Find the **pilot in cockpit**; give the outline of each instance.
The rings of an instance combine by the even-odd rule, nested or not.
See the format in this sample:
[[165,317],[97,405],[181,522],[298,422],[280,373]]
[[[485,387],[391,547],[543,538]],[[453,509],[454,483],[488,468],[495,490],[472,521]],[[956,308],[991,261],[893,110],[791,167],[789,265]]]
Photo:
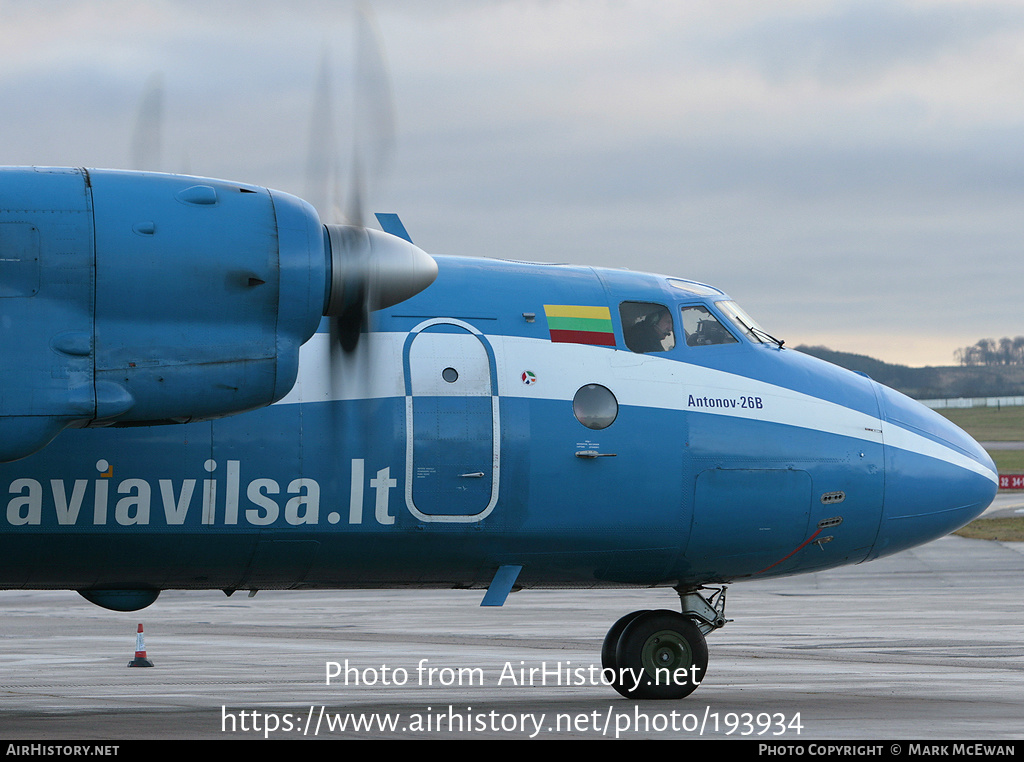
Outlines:
[[675,343],[672,317],[669,310],[659,305],[657,309],[642,316],[629,325],[624,327],[625,339],[628,348],[634,352],[640,353],[659,352],[673,348]]

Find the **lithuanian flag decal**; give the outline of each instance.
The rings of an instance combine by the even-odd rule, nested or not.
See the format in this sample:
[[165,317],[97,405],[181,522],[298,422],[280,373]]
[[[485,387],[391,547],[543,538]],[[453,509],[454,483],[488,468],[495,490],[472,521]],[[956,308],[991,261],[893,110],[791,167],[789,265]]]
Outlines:
[[552,305],[544,305],[551,341],[559,343],[575,343],[606,346],[615,346],[615,337],[609,308],[604,306]]

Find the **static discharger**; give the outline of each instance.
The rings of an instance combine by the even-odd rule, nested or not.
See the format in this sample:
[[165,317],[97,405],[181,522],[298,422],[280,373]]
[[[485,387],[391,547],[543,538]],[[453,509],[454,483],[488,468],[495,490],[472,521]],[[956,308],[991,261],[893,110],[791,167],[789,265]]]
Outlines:
[[139,622],[137,631],[136,646],[134,658],[127,666],[130,667],[154,667],[152,661],[147,658],[145,647],[143,629],[143,624]]

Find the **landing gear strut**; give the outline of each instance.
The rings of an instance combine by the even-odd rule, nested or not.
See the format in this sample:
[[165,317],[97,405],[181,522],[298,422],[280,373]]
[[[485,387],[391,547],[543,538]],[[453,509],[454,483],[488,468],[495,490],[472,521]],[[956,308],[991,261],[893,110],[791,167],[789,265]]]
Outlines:
[[721,587],[706,595],[702,593],[706,588],[676,588],[682,604],[682,613],[665,610],[639,610],[623,616],[609,630],[602,647],[602,666],[608,676],[614,675],[612,682],[614,688],[622,696],[635,699],[678,699],[687,696],[699,686],[706,672],[708,656],[705,634],[725,625],[725,588]]

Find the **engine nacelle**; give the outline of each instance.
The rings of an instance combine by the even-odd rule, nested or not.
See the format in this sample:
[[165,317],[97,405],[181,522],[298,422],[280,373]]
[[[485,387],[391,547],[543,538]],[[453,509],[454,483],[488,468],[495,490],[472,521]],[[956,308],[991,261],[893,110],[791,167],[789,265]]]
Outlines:
[[258,187],[175,175],[55,168],[0,168],[0,333],[4,348],[0,357],[0,461],[16,460],[42,448],[66,426],[129,425],[211,419],[267,405],[286,395],[296,380],[299,346],[315,332],[329,294],[329,253],[325,253],[324,230],[312,206],[294,197]]

